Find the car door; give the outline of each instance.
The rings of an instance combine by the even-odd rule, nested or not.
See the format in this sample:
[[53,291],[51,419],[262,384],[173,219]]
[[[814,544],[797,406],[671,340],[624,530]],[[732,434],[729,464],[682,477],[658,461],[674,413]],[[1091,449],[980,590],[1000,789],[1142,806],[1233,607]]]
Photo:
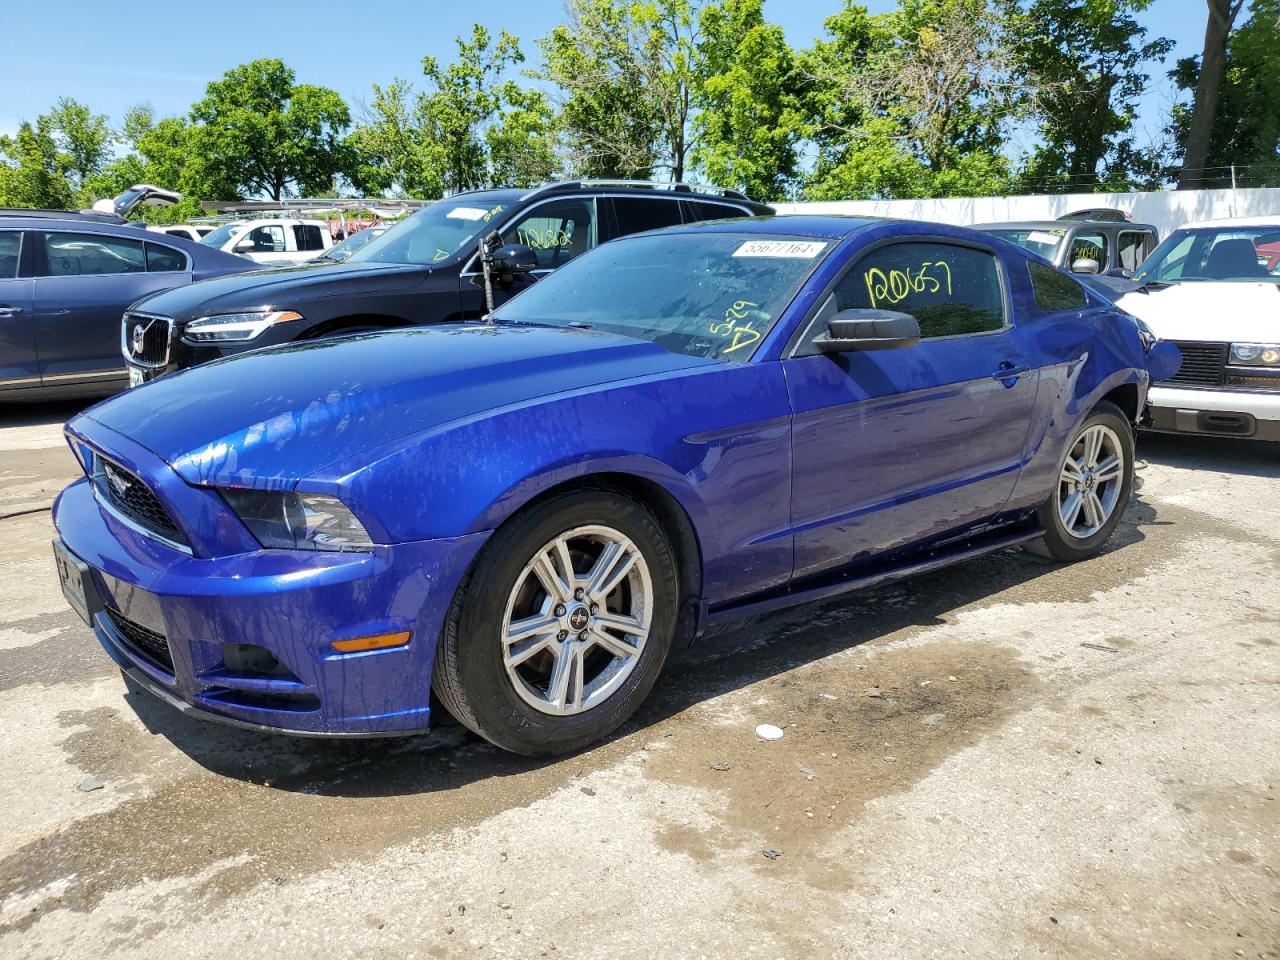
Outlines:
[[[544,276],[597,245],[599,241],[597,202],[593,197],[565,197],[534,204],[518,214],[502,228],[501,236],[503,244],[522,244],[533,248],[537,257],[537,268],[528,274],[517,275],[508,283],[493,283],[494,307],[499,306]],[[460,288],[465,316],[481,316],[485,311],[483,277],[478,259],[473,268],[460,274]]]
[[324,233],[320,227],[314,224],[296,224],[291,226],[294,236],[294,248],[299,254],[298,259],[307,259],[317,256],[326,249],[324,242]]
[[296,254],[290,251],[284,224],[264,224],[253,228],[243,233],[236,241],[233,251],[260,263],[274,263],[285,262],[296,258]]
[[34,323],[40,370],[44,383],[108,380],[125,375],[120,349],[121,318],[127,306],[148,293],[185,283],[191,279],[189,258],[181,250],[141,238],[107,234],[57,231],[31,234],[35,241]]
[[[1012,309],[1003,262],[988,248],[950,240],[916,239],[882,244],[860,255],[841,276],[783,364],[794,413],[793,520],[796,580],[811,577],[880,552],[918,545],[978,530],[1000,512],[1016,484],[1036,397],[1037,375],[1026,333],[1011,325]],[[827,355],[811,345],[837,310],[879,308],[911,313],[921,325],[921,341],[905,348]]]
[[29,236],[18,230],[0,230],[0,391],[38,386],[39,379],[34,322],[32,314],[32,281],[27,270],[22,270],[24,241],[29,243]]

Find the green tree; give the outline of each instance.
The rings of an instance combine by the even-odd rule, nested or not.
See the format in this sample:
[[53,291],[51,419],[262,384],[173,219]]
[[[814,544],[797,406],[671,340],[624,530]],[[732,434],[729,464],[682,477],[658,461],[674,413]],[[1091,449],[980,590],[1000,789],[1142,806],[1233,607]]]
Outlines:
[[427,89],[416,94],[408,81],[397,79],[385,87],[375,85],[373,102],[366,107],[366,118],[353,132],[349,142],[359,157],[353,176],[354,182],[368,192],[392,191],[424,198],[441,197],[444,193],[489,186],[525,185],[549,179],[555,167],[552,108],[540,92],[525,89],[505,75],[524,61],[517,38],[501,31],[495,43],[486,28],[475,25],[469,40],[458,37],[458,59],[446,65],[433,57],[424,57],[423,68]]
[[1202,52],[1197,69],[1193,103],[1186,123],[1183,137],[1184,159],[1177,186],[1182,189],[1195,189],[1207,186],[1204,175],[1214,127],[1218,116],[1218,105],[1226,64],[1227,48],[1232,28],[1244,4],[1244,0],[1207,0],[1208,15]]
[[65,155],[59,148],[52,116],[41,114],[34,123],[23,121],[15,135],[0,137],[0,205],[18,207],[67,208],[72,204],[73,193],[65,171]]
[[1146,89],[1148,72],[1153,62],[1161,61],[1173,45],[1168,39],[1146,40],[1147,32],[1133,16],[1149,7],[1150,0],[1012,0],[1007,6],[1013,46],[1028,69],[1027,83],[1035,92],[1035,112],[1041,142],[1031,154],[1023,174],[1025,186],[1040,192],[1049,189],[1087,191],[1099,188],[1123,190],[1148,179],[1155,156],[1135,144],[1132,131],[1138,100]]
[[87,195],[86,189],[90,180],[101,171],[111,157],[115,136],[105,115],[95,114],[86,106],[70,98],[60,98],[49,116],[62,159],[61,164],[69,180],[72,191],[82,205],[89,206],[96,198]]
[[348,107],[339,94],[328,88],[295,83],[295,73],[278,59],[261,59],[236,67],[206,87],[206,96],[192,107],[189,135],[189,161],[198,167],[200,178],[219,192],[218,200],[247,195],[263,195],[278,200],[290,195],[306,195],[332,188],[336,178],[350,169],[353,163],[344,135],[351,122]]
[[[1254,0],[1249,20],[1231,33],[1227,46],[1219,102],[1196,187],[1230,186],[1232,165],[1237,166],[1238,182],[1251,186],[1280,186],[1280,0]],[[1194,92],[1199,86],[1199,58],[1180,59],[1172,74],[1181,89]],[[1172,125],[1176,141],[1185,148],[1188,139],[1192,108],[1181,105],[1175,107]]]
[[693,143],[693,120],[697,93],[698,23],[694,2],[685,0],[567,0],[568,21],[540,40],[545,66],[535,75],[561,88],[560,124],[570,150],[572,167],[583,175],[598,177],[647,177],[663,171],[675,182],[684,179]]
[[830,39],[819,41],[801,65],[810,81],[807,97],[810,129],[817,148],[817,162],[809,183],[809,195],[817,199],[857,197],[978,195],[1007,192],[1011,185],[1008,161],[1002,153],[1008,125],[1025,110],[1025,88],[1016,54],[1008,43],[1002,20],[981,0],[904,0],[894,12],[873,16],[853,0],[846,0],[845,10],[825,22]]
[[700,111],[695,121],[696,140],[691,159],[712,184],[741,189],[762,200],[784,199],[787,187],[798,177],[798,145],[804,128],[797,95],[799,84],[794,53],[787,43],[781,27],[764,21],[763,0],[725,0],[705,7],[700,14],[701,34],[697,49],[696,66],[700,86],[695,101]]

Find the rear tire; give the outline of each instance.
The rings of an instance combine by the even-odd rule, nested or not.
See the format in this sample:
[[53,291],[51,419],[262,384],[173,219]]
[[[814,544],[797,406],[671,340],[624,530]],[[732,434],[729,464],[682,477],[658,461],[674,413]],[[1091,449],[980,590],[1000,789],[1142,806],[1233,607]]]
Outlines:
[[1060,463],[1053,492],[1036,514],[1045,535],[1029,547],[1033,552],[1064,562],[1073,562],[1089,558],[1099,553],[1118,525],[1129,502],[1134,483],[1135,447],[1132,427],[1120,409],[1110,402],[1104,401],[1098,404],[1075,432]]
[[455,594],[437,649],[432,686],[450,713],[471,730],[502,748],[531,757],[570,753],[606,737],[630,717],[650,692],[665,662],[675,632],[679,602],[677,563],[669,538],[653,514],[637,500],[611,490],[585,488],[556,495],[516,515],[496,532]]

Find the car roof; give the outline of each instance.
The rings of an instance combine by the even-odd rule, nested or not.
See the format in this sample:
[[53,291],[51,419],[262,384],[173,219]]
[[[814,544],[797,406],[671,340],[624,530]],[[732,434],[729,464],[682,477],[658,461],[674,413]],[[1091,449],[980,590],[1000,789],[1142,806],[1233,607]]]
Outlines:
[[1047,219],[1043,220],[1009,221],[974,224],[971,229],[983,230],[1002,229],[1035,229],[1068,231],[1078,227],[1096,227],[1115,228],[1119,230],[1132,229],[1155,229],[1153,225],[1128,221],[1103,221]]
[[696,232],[719,233],[739,233],[831,239],[842,239],[866,227],[887,222],[885,219],[842,215],[784,215],[710,221],[671,226],[647,232],[651,234]]
[[1280,216],[1272,215],[1270,216],[1262,216],[1214,219],[1184,223],[1179,229],[1191,229],[1225,227],[1280,227]]
[[88,233],[101,232],[111,234],[123,232],[145,233],[146,223],[116,219],[86,217],[82,218],[51,215],[42,216],[38,212],[31,216],[7,215],[0,219],[0,229],[42,229]]

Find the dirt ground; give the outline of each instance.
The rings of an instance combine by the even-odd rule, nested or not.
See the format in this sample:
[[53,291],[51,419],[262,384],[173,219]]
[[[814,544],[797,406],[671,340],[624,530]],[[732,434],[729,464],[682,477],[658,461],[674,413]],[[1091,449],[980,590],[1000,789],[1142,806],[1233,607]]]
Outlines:
[[[417,740],[333,743],[249,734],[182,717],[127,686],[59,594],[51,560],[48,502],[76,469],[59,436],[68,406],[0,410],[0,817],[0,958],[286,956],[290,958],[558,957],[564,958],[927,957],[1196,958],[1280,956],[1280,450],[1239,442],[1144,437],[1138,496],[1107,553],[1080,566],[1055,566],[1014,550],[871,593],[801,609],[678,653],[650,702],[610,743],[572,758],[540,764],[501,753],[452,726]],[[783,740],[764,744],[753,733],[761,721],[785,726]]]

